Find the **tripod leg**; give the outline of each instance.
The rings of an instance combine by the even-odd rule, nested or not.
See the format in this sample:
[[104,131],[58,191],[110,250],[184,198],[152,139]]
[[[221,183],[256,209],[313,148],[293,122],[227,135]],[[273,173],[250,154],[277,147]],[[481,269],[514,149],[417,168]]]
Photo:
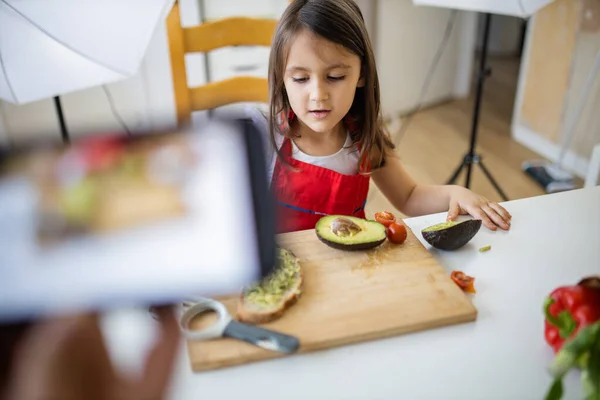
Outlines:
[[479,163],[478,163],[484,173],[496,190],[500,195],[504,201],[508,201],[508,199],[506,195],[500,187],[499,185],[485,166],[480,159]]
[[465,186],[468,190],[470,187],[470,186],[472,167],[473,163],[471,162],[469,162],[467,168],[467,172],[465,182]]
[[464,167],[465,166],[465,162],[463,161],[455,171],[451,177],[447,182],[446,184],[449,185],[451,185],[455,183],[458,177],[458,176]]

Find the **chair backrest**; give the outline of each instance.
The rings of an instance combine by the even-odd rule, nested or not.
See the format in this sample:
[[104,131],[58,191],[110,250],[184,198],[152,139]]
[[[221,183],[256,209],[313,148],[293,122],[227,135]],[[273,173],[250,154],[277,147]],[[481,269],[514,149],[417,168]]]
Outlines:
[[167,19],[167,27],[174,92],[178,125],[184,125],[190,122],[192,112],[211,109],[225,105],[242,102],[268,102],[268,82],[267,78],[248,76],[239,76],[190,88],[187,81],[185,58],[186,53],[205,53],[225,46],[270,46],[277,22],[275,19],[270,19],[246,17],[230,17],[192,27],[182,27],[181,22],[179,4],[176,0]]

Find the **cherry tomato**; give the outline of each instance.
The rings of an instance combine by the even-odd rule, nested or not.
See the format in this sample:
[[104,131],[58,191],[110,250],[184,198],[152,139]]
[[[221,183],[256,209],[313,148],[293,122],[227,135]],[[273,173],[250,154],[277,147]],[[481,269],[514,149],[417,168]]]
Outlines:
[[396,222],[396,218],[392,213],[387,211],[382,211],[384,212],[379,212],[375,213],[375,220],[380,223],[387,227],[391,224],[395,222]]
[[406,240],[407,236],[407,230],[405,225],[397,222],[392,222],[386,229],[386,235],[388,239],[391,242],[395,244],[402,244]]
[[474,278],[465,274],[460,271],[452,271],[451,276],[452,280],[463,290],[470,293],[476,293],[474,286]]

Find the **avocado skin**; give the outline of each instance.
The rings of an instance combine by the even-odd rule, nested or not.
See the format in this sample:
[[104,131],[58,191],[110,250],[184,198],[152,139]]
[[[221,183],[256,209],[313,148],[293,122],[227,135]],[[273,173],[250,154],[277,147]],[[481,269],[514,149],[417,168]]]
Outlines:
[[344,244],[331,241],[328,240],[319,235],[317,230],[317,236],[321,242],[327,245],[332,248],[340,250],[349,251],[355,251],[366,250],[374,248],[382,244],[386,239],[386,238],[377,241],[353,244]]
[[[321,242],[330,247],[338,250],[349,251],[356,251],[372,249],[382,244],[387,238],[385,231],[385,227],[377,221],[363,219],[351,216],[339,215],[332,215],[330,216],[325,216],[318,221],[315,228],[316,235]],[[330,240],[324,237],[328,235],[319,231],[327,232],[330,222],[338,218],[343,218],[348,219],[362,226],[366,225],[367,227],[371,226],[374,233],[376,227],[379,231],[380,237],[374,236],[371,234],[367,235],[366,240],[358,243],[344,243],[344,238],[336,238],[336,240]]]
[[478,232],[482,224],[481,220],[472,219],[457,224],[448,228],[435,231],[423,231],[421,232],[424,239],[433,247],[441,250],[452,251],[460,248],[467,244]]

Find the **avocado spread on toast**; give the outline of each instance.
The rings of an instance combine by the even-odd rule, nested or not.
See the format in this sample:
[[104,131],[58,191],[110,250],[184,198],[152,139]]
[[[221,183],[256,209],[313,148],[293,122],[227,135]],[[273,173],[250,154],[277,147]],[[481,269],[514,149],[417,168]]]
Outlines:
[[295,256],[290,252],[284,249],[278,248],[278,265],[274,271],[260,282],[250,287],[245,294],[247,301],[260,306],[271,306],[277,304],[289,290],[294,287],[300,271],[300,267]]

